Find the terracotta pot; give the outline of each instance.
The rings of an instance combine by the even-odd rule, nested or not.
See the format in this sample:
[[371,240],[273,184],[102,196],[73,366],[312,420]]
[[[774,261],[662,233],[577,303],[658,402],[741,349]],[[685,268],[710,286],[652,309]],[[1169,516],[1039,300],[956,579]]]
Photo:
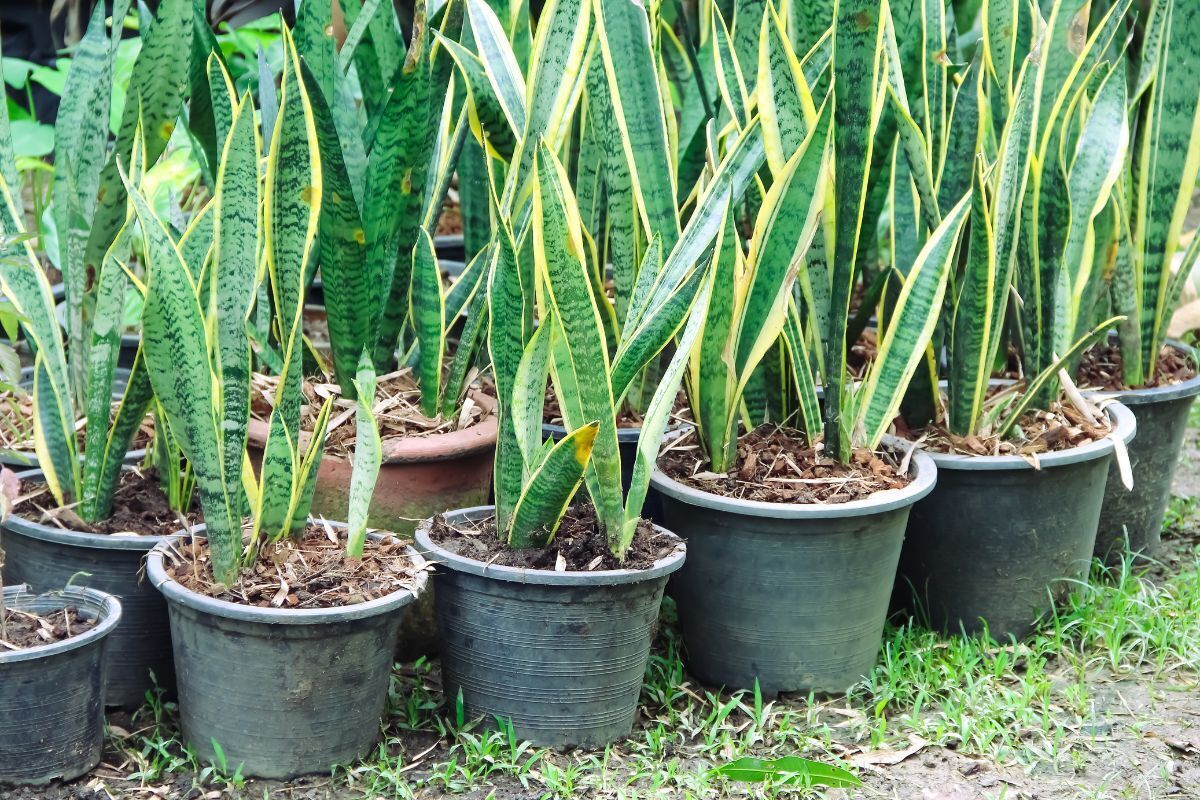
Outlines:
[[[370,527],[394,533],[410,540],[419,521],[454,509],[475,507],[489,502],[498,429],[494,399],[479,392],[472,392],[470,397],[488,413],[482,421],[466,429],[424,437],[397,439],[385,443],[382,463],[373,496],[368,521]],[[352,461],[327,453],[318,469],[311,515],[330,519],[345,519],[348,508]],[[437,651],[437,632],[431,592],[427,592],[409,609],[402,627],[400,658],[406,660]],[[249,430],[251,458],[257,470],[267,433],[267,423],[252,419]]]
[[[384,443],[383,461],[373,497],[368,522],[370,527],[410,537],[421,520],[453,509],[485,504],[489,496],[498,426],[494,415],[495,399],[478,392],[472,392],[471,397],[489,416],[467,429],[423,437],[397,439]],[[339,520],[346,517],[353,464],[351,460],[326,453],[319,465],[311,514]],[[257,469],[266,440],[267,423],[251,419],[249,428],[250,456]]]

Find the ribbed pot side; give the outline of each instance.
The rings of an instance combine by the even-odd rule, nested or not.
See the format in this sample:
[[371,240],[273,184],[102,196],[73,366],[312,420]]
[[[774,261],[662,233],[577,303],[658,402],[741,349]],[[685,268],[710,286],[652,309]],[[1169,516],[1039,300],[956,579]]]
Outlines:
[[[683,543],[649,569],[587,572],[555,572],[488,565],[448,552],[430,539],[431,521],[425,521],[416,530],[417,546],[435,565],[435,600],[442,643],[443,693],[451,705],[461,693],[466,716],[494,727],[497,718],[511,721],[516,736],[543,747],[600,747],[630,735],[666,580],[684,561]],[[492,516],[492,507],[459,510],[445,516],[450,525]]]
[[[230,768],[240,765],[244,775],[276,779],[329,770],[335,765],[350,763],[366,754],[379,735],[379,720],[384,710],[398,632],[406,607],[415,599],[413,591],[402,590],[373,601],[339,608],[295,610],[244,606],[215,599],[187,590],[167,575],[163,565],[166,546],[154,549],[147,558],[147,575],[167,598],[170,614],[183,737],[204,762],[216,759],[215,740]],[[427,577],[422,572],[415,592],[422,588]]]
[[[1170,386],[1096,394],[1115,398],[1131,409],[1137,421],[1137,434],[1127,447],[1134,480],[1133,490],[1124,489],[1116,462],[1111,465],[1101,513],[1094,554],[1111,565],[1119,562],[1126,551],[1126,535],[1128,539],[1128,552],[1153,558],[1160,546],[1163,522],[1171,496],[1173,481],[1185,439],[1190,409],[1195,398],[1200,392],[1200,374],[1185,382]],[[1173,342],[1177,349],[1184,350],[1194,365],[1197,359],[1193,349]]]
[[[1088,575],[1114,445],[1110,438],[1072,449],[1038,456],[1039,470],[1019,456],[972,456],[932,454],[940,473],[935,491],[914,507],[909,523],[896,591],[918,619],[945,633],[977,633],[985,630],[995,639],[1022,638],[1032,631],[1040,617]],[[1127,441],[1137,428],[1132,412],[1116,402],[1107,407],[1118,436]]]
[[798,691],[842,693],[871,670],[877,658],[910,507],[932,489],[937,473],[931,458],[915,451],[910,466],[911,483],[902,489],[879,492],[866,499],[840,504],[779,504],[726,498],[683,485],[655,469],[650,481],[661,498],[663,522],[686,539],[689,559],[672,584],[684,640],[684,658],[689,671],[707,685],[750,690],[757,682],[764,695]]
[[[3,570],[5,583],[25,583],[36,591],[52,591],[71,584],[91,587],[120,598],[123,609],[121,621],[110,637],[105,653],[106,667],[105,701],[108,706],[135,709],[146,703],[146,693],[157,686],[173,697],[175,681],[167,607],[160,593],[145,579],[143,568],[144,556],[153,548],[172,537],[83,533],[36,523],[13,512],[1,526],[6,559]],[[41,473],[31,473],[22,477],[37,479]]]
[[74,604],[85,618],[100,618],[97,625],[83,634],[67,640],[18,651],[0,651],[0,784],[44,785],[56,781],[68,781],[88,773],[100,762],[104,738],[104,655],[110,635],[121,617],[121,604],[114,598],[89,588],[71,587],[51,595],[38,595],[19,585],[3,589],[4,603],[8,608],[46,614]]

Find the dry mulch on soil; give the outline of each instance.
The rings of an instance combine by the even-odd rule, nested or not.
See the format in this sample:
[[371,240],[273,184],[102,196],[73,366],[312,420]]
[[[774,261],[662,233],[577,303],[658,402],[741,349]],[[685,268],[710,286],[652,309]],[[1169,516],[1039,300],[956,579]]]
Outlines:
[[709,472],[707,461],[691,431],[672,442],[659,458],[658,468],[671,478],[694,488],[720,496],[752,501],[793,504],[837,504],[866,498],[879,491],[902,488],[910,483],[905,462],[887,451],[873,452],[863,449],[855,450],[848,465],[823,456],[808,444],[799,431],[767,423],[739,438],[734,466],[728,473]]
[[[1115,342],[1106,342],[1097,345],[1084,353],[1077,373],[1079,386],[1114,391],[1129,390],[1123,379],[1123,362],[1119,345]],[[1196,369],[1186,354],[1173,347],[1164,346],[1159,355],[1153,379],[1142,388],[1162,387],[1182,383],[1196,376]]]
[[[430,436],[468,428],[484,420],[486,416],[485,410],[468,395],[457,418],[427,417],[419,411],[420,389],[409,369],[405,368],[379,377],[373,410],[380,433],[384,452],[388,451],[388,443],[398,439]],[[347,459],[353,456],[356,436],[356,402],[343,397],[337,384],[305,381],[303,390],[307,403],[302,407],[301,430],[312,431],[325,399],[333,397],[333,405],[327,429],[325,453]],[[277,383],[277,377],[257,374],[253,378],[252,415],[264,423],[269,421],[272,399]]]
[[441,516],[435,517],[430,537],[439,545],[457,555],[491,565],[563,572],[581,572],[622,569],[641,570],[651,568],[659,559],[669,556],[675,549],[679,540],[660,534],[648,520],[640,520],[630,548],[623,562],[619,562],[609,551],[607,540],[598,527],[594,509],[589,503],[576,503],[568,508],[552,542],[546,548],[510,549],[497,535],[494,517],[453,527]]
[[75,606],[69,606],[48,614],[40,614],[4,608],[0,610],[0,652],[20,650],[49,644],[66,640],[79,635],[94,627],[97,620],[82,618]]
[[[960,436],[953,434],[944,425],[937,424],[911,431],[902,425],[897,426],[897,434],[914,442],[924,449],[939,453],[984,456],[1018,456],[1033,460],[1040,454],[1064,451],[1107,438],[1113,430],[1108,416],[1097,405],[1085,410],[1089,402],[1079,397],[1080,403],[1054,401],[1047,410],[1028,410],[1018,421],[1010,437],[1002,439],[994,431],[985,431],[976,435]],[[1015,385],[993,387],[989,394],[989,401],[1018,389]]]
[[154,471],[124,470],[114,493],[110,515],[106,519],[90,524],[78,516],[73,506],[62,508],[55,507],[49,490],[44,483],[32,481],[22,486],[22,505],[36,509],[36,513],[25,511],[25,515],[42,524],[80,532],[98,534],[163,536],[177,533],[202,521],[195,502],[190,512],[182,516],[171,508]]
[[311,522],[300,539],[287,539],[263,546],[253,566],[242,569],[234,585],[228,588],[214,581],[207,541],[200,537],[180,543],[174,549],[178,557],[164,565],[166,572],[188,590],[217,599],[248,606],[305,609],[345,607],[371,601],[413,587],[415,578],[425,565],[414,559],[402,542],[390,538],[379,541],[367,540],[361,560],[346,558],[344,531]]

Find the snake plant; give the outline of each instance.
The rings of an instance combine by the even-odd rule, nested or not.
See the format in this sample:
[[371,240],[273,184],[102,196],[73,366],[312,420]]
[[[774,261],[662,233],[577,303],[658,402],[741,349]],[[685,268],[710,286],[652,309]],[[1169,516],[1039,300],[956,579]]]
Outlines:
[[[460,1],[445,4],[434,19],[427,18],[425,2],[417,3],[412,38],[407,48],[399,37],[391,4],[375,0],[347,5],[348,36],[339,51],[331,37],[331,4],[310,0],[299,7],[294,35],[315,122],[324,182],[318,252],[311,268],[319,264],[324,285],[334,373],[345,396],[356,398],[355,380],[363,347],[370,348],[376,370],[388,370],[406,330],[414,340],[423,414],[453,416],[465,393],[468,370],[482,332],[484,260],[474,260],[450,290],[445,289],[431,235],[467,129],[465,113],[454,105],[453,65],[444,43],[458,36],[463,14]],[[469,317],[449,376],[442,377],[448,330],[465,310]]]
[[1126,317],[1118,328],[1125,383],[1134,388],[1154,380],[1157,360],[1166,340],[1168,326],[1190,272],[1200,256],[1200,236],[1193,228],[1190,243],[1184,248],[1186,216],[1200,169],[1200,95],[1190,78],[1200,66],[1200,39],[1195,33],[1200,23],[1200,7],[1180,0],[1155,0],[1150,7],[1128,101],[1132,132],[1128,158],[1114,190],[1113,213],[1108,217],[1118,246],[1111,284],[1112,309]]
[[[261,136],[252,97],[227,95],[222,113],[229,122],[212,198],[177,241],[132,180],[125,180],[146,245],[147,273],[143,319],[144,347],[154,388],[180,446],[193,467],[216,581],[229,585],[242,564],[254,560],[261,545],[304,530],[331,405],[326,401],[306,439],[301,435],[302,379],[302,302],[306,270],[315,256],[323,193],[315,117],[292,39],[285,31],[285,61],[277,115],[267,151],[265,176],[260,176]],[[246,451],[250,404],[251,347],[246,325],[263,279],[269,288],[277,339],[282,344],[282,369],[274,392],[260,476],[255,478]],[[251,522],[248,543],[243,542],[243,515],[248,508]]]
[[[164,149],[177,113],[181,78],[174,64],[164,64],[165,56],[190,36],[190,13],[184,25],[181,2],[163,2],[144,43],[130,87],[130,98],[112,152],[108,153],[108,106],[111,99],[113,59],[120,34],[119,23],[109,35],[103,7],[97,7],[71,64],[57,123],[59,147],[55,168],[54,205],[67,301],[66,335],[60,327],[49,282],[24,230],[17,188],[8,183],[9,170],[0,171],[0,224],[6,244],[0,259],[0,290],[8,298],[35,350],[33,386],[35,452],[50,492],[59,505],[75,504],[79,517],[91,523],[108,515],[124,456],[153,398],[143,353],[138,353],[118,407],[113,411],[112,391],[125,299],[135,285],[129,266],[134,229],[116,168],[122,163],[130,175],[138,176]],[[155,127],[148,138],[137,121],[139,104],[143,118]],[[77,439],[76,423],[80,419],[87,420],[82,450]],[[119,22],[128,8],[128,3],[116,3],[113,18]],[[12,164],[11,150],[0,155],[4,163]],[[90,248],[98,248],[99,257],[89,256]]]

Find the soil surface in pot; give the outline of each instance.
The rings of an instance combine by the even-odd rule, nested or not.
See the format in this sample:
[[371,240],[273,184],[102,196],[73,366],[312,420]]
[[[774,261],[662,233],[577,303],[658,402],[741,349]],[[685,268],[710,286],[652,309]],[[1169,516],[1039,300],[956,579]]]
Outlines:
[[[1097,408],[1097,416],[1093,418],[1071,403],[1054,401],[1048,409],[1027,411],[1020,419],[1009,437],[1002,439],[994,430],[983,430],[976,434],[965,436],[956,435],[943,425],[937,424],[918,429],[908,429],[900,419],[896,426],[897,435],[920,444],[922,448],[936,453],[987,456],[999,456],[1012,455],[1033,458],[1040,454],[1064,451],[1106,438],[1113,431],[1109,417]],[[1015,390],[1014,386],[992,386],[988,394],[988,403]]]
[[[1123,382],[1123,361],[1119,345],[1115,340],[1098,344],[1084,353],[1077,373],[1079,385],[1092,388],[1115,391],[1127,390],[1131,388]],[[1196,376],[1197,372],[1188,355],[1174,347],[1164,346],[1160,353],[1153,378],[1150,382],[1138,388],[1150,388],[1168,386],[1182,383]]]
[[[33,399],[28,390],[18,388],[14,390],[0,391],[0,450],[27,454],[33,458],[34,452]],[[129,449],[134,450],[148,447],[153,435],[153,423],[148,417],[135,433]],[[82,449],[85,443],[86,419],[78,422],[76,426],[78,445]],[[114,412],[119,406],[121,401],[117,400],[113,405]]]
[[436,223],[435,236],[444,236],[457,235],[463,233],[463,224],[460,204],[456,198],[457,192],[448,194]]
[[[465,398],[458,416],[449,420],[440,416],[432,418],[424,416],[419,410],[420,390],[410,369],[402,369],[379,377],[373,409],[385,453],[389,442],[398,439],[430,436],[469,428],[487,419],[486,411],[469,396]],[[327,430],[325,448],[327,454],[349,459],[353,454],[356,436],[356,401],[343,397],[337,384],[306,381],[303,390],[307,402],[302,409],[301,430],[311,432],[326,398],[334,398]],[[271,407],[269,398],[273,396],[277,381],[277,377],[255,374],[253,386],[257,389],[252,401],[252,415],[265,423],[269,422]]]
[[651,568],[660,559],[675,551],[677,540],[660,534],[648,520],[640,520],[631,545],[623,562],[617,560],[609,550],[606,538],[599,529],[594,509],[589,503],[576,503],[568,508],[552,542],[545,548],[511,549],[497,535],[494,517],[450,526],[441,514],[434,518],[430,537],[440,546],[460,556],[488,564],[536,570],[575,572],[624,569],[639,570]]
[[795,504],[838,504],[867,498],[875,492],[907,486],[912,481],[893,454],[883,451],[855,450],[848,465],[823,457],[807,443],[801,432],[773,424],[765,424],[739,437],[735,463],[728,473],[713,473],[692,431],[673,441],[659,457],[658,467],[664,474],[681,483],[711,494],[750,501]]
[[241,605],[295,609],[334,608],[355,605],[384,597],[398,591],[412,588],[414,577],[423,569],[414,562],[405,545],[397,540],[366,541],[362,559],[346,558],[344,531],[310,522],[301,538],[284,540],[263,546],[254,564],[242,569],[234,585],[229,587],[214,582],[207,540],[198,537],[178,544],[174,549],[179,558],[167,558],[164,568],[168,575],[192,592]]
[[46,484],[39,481],[31,481],[22,485],[23,501],[15,508],[33,521],[46,525],[95,534],[132,534],[158,536],[174,534],[201,521],[199,511],[194,501],[191,510],[183,515],[170,508],[167,498],[154,471],[123,470],[113,497],[110,517],[95,523],[86,522],[76,514],[72,508],[57,508]]
[[84,619],[73,605],[48,614],[39,614],[0,607],[0,652],[20,650],[67,640],[83,633],[95,626],[97,619]]

